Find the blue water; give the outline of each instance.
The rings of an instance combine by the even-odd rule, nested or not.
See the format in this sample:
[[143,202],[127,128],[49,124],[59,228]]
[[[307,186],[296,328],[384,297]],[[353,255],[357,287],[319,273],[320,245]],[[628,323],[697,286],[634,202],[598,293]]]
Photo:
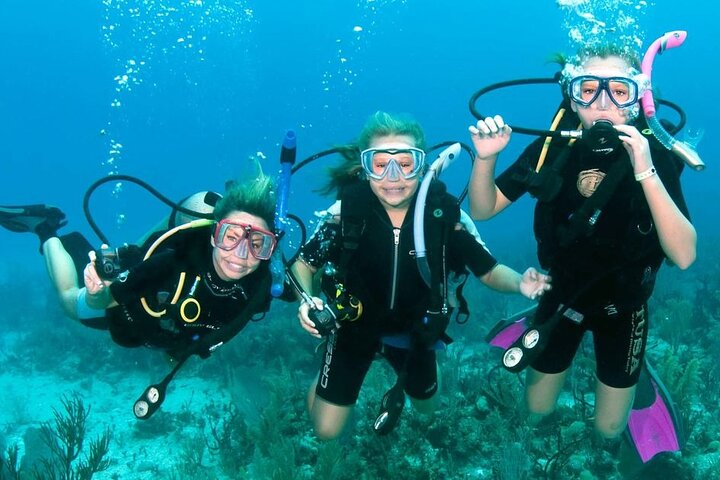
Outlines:
[[[266,172],[276,171],[281,139],[287,129],[297,130],[299,160],[331,146],[354,139],[368,115],[377,110],[410,113],[423,124],[430,144],[452,139],[470,143],[466,127],[474,121],[466,106],[471,93],[490,83],[508,79],[551,76],[557,70],[545,60],[556,51],[573,52],[567,24],[584,22],[551,1],[454,1],[318,0],[310,2],[268,1],[95,1],[73,2],[5,0],[0,15],[0,204],[52,203],[64,209],[74,228],[93,238],[82,214],[82,196],[91,182],[112,172],[139,176],[174,200],[198,190],[222,190],[225,181],[245,173],[249,157],[263,153]],[[716,205],[720,202],[717,168],[720,148],[716,133],[715,107],[720,99],[713,77],[719,70],[715,30],[720,6],[704,1],[702,8],[665,0],[657,0],[638,12],[638,28],[644,35],[644,47],[667,30],[688,30],[686,45],[657,57],[652,77],[661,96],[683,105],[690,126],[706,130],[698,150],[708,165],[705,172],[684,171],[682,183],[699,238],[712,242],[718,237]],[[166,209],[138,188],[127,184],[102,188],[94,197],[92,206],[104,231],[114,242],[133,241],[165,213]],[[499,92],[481,101],[480,112],[504,115],[509,123],[544,129],[561,97],[553,86]],[[531,203],[522,201],[502,216],[479,225],[481,234],[498,257],[531,249]],[[0,232],[1,276],[4,282],[10,272],[25,271],[38,283],[45,282],[35,237]],[[311,192],[322,184],[325,159],[302,170],[293,180],[291,210],[307,220],[331,201]],[[455,164],[445,178],[457,194],[469,173],[469,162]],[[516,134],[503,158],[508,163],[532,138]]]

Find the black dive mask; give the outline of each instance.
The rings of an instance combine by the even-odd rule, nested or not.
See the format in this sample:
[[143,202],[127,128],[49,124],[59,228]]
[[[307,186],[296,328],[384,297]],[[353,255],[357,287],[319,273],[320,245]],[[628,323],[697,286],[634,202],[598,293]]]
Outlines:
[[614,152],[620,143],[619,134],[611,122],[604,120],[598,120],[591,128],[583,131],[582,138],[590,150],[597,154],[604,155]]

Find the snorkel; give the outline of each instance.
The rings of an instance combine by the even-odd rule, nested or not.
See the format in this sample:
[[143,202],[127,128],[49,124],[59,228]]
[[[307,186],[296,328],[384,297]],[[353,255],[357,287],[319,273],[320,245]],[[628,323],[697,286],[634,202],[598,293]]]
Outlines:
[[421,275],[426,284],[431,285],[431,276],[430,269],[427,257],[427,252],[425,243],[424,226],[425,209],[430,183],[435,179],[459,156],[461,149],[461,143],[454,143],[442,151],[431,165],[420,185],[414,212],[414,238],[417,264]]
[[[277,183],[277,198],[274,223],[275,231],[279,243],[284,235],[285,229],[288,222],[287,211],[288,201],[290,190],[290,181],[292,173],[292,168],[296,160],[297,142],[296,133],[292,130],[288,130],[285,135],[282,145],[280,159],[281,167]],[[283,294],[284,289],[285,267],[283,262],[281,249],[277,247],[270,260],[270,269],[272,278],[271,289],[271,295],[276,298]]]
[[[641,101],[646,121],[656,139],[667,149],[679,156],[684,162],[697,171],[703,170],[705,165],[693,148],[683,141],[679,141],[666,131],[657,117],[652,89],[650,87],[642,96]],[[678,30],[666,33],[652,43],[646,52],[641,63],[641,71],[650,79],[654,60],[657,54],[661,54],[667,49],[678,47],[683,44],[687,36],[687,32]]]

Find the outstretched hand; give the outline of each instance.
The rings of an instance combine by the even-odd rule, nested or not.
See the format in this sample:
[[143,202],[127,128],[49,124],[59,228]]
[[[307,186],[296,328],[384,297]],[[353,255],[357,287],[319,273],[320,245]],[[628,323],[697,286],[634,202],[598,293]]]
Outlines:
[[483,120],[479,120],[476,125],[471,125],[468,129],[471,134],[471,138],[475,148],[477,157],[482,160],[495,156],[505,148],[510,141],[512,130],[504,121],[500,114],[493,117],[487,117]]
[[520,285],[520,293],[529,299],[534,300],[543,295],[544,293],[552,288],[551,283],[551,277],[539,272],[534,268],[530,267],[523,273]]

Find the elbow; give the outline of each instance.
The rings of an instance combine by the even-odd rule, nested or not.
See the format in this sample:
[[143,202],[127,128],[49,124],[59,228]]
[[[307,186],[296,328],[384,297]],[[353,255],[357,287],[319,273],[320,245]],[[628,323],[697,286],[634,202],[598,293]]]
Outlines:
[[479,208],[471,204],[470,209],[470,215],[473,220],[487,220],[493,216],[493,212],[485,208]]
[[696,249],[692,247],[691,251],[686,252],[681,256],[680,256],[672,261],[676,266],[682,270],[686,270],[695,262],[696,258]]
[[684,235],[677,235],[673,241],[666,244],[663,248],[667,256],[672,263],[682,270],[688,269],[696,260],[697,246],[697,233],[691,225],[689,229]]
[[688,242],[689,244],[684,247],[681,251],[676,252],[671,256],[669,256],[670,261],[675,265],[682,270],[686,270],[695,262],[696,258],[696,246],[695,242]]

